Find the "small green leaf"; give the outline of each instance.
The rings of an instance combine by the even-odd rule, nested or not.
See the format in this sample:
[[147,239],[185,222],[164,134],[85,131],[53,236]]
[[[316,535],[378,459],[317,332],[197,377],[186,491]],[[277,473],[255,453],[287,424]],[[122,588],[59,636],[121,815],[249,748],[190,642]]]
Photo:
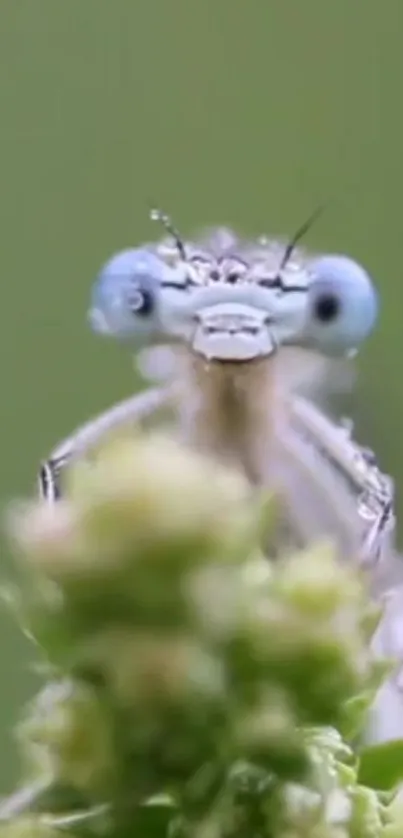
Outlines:
[[360,783],[374,788],[383,790],[395,788],[399,781],[403,781],[403,739],[395,740],[364,748],[360,753],[360,761],[358,779]]

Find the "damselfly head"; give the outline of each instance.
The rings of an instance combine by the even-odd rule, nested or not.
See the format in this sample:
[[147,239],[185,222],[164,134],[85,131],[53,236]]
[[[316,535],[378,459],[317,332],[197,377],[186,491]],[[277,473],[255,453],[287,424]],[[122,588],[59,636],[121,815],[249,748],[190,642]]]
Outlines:
[[361,266],[346,256],[326,255],[310,259],[296,250],[296,244],[318,213],[309,219],[286,246],[276,241],[241,242],[231,231],[221,238],[217,232],[201,244],[183,241],[167,216],[159,211],[153,211],[153,218],[161,222],[173,240],[173,250],[165,242],[122,251],[106,262],[94,284],[89,318],[94,330],[131,343],[137,348],[160,341],[179,343],[211,362],[249,362],[272,355],[286,345],[307,348],[326,356],[344,356],[356,349],[372,330],[377,316],[377,297],[369,276]]

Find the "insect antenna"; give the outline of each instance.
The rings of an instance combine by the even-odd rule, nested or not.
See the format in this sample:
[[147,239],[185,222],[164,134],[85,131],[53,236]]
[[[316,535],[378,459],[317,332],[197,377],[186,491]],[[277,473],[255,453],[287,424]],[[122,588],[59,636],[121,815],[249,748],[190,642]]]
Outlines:
[[297,244],[313,225],[318,218],[323,212],[326,205],[322,204],[314,210],[301,226],[297,230],[290,241],[286,246],[279,268],[279,274],[285,268],[292,255]]
[[173,239],[179,255],[182,260],[186,262],[187,257],[184,243],[179,233],[173,224],[171,218],[160,209],[157,208],[150,211],[150,219],[161,224],[167,232]]

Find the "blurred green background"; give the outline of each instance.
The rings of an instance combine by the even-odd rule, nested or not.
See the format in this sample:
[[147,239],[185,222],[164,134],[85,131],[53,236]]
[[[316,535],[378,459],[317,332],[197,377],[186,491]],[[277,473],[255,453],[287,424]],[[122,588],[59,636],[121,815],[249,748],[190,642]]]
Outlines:
[[[347,252],[365,264],[376,280],[383,301],[379,328],[359,358],[359,378],[354,406],[360,438],[378,451],[383,467],[403,483],[403,456],[400,427],[403,421],[403,382],[399,364],[403,345],[403,180],[402,51],[403,3],[399,0],[195,0],[2,0],[0,11],[0,182],[1,356],[2,374],[0,502],[30,491],[38,461],[58,439],[92,413],[131,392],[132,364],[124,351],[90,334],[85,322],[90,282],[101,263],[115,250],[160,234],[147,219],[150,202],[157,202],[171,213],[184,234],[207,224],[230,223],[246,234],[292,232],[318,202],[331,198],[330,208],[306,239],[311,247]],[[9,729],[35,682],[28,670],[30,651],[7,614],[0,617],[0,789],[9,790],[16,773],[15,748]],[[3,549],[3,575],[9,571],[8,549]]]

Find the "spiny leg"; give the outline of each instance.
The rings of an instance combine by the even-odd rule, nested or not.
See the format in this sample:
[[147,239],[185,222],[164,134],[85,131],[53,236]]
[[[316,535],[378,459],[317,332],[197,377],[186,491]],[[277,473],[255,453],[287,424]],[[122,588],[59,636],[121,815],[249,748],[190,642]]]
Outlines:
[[[390,571],[397,573],[396,581],[403,582],[403,566],[395,551],[395,539],[396,521],[394,506],[394,481],[379,469],[375,455],[372,451],[359,445],[352,436],[352,429],[344,422],[338,424],[327,416],[313,403],[300,396],[293,396],[290,400],[290,425],[293,432],[285,435],[283,445],[293,449],[295,465],[304,465],[305,487],[317,485],[319,492],[330,504],[334,513],[334,522],[340,517],[340,527],[348,527],[348,520],[357,521],[359,534],[357,562],[371,574],[378,591],[394,583]],[[388,571],[384,579],[384,567]]]

